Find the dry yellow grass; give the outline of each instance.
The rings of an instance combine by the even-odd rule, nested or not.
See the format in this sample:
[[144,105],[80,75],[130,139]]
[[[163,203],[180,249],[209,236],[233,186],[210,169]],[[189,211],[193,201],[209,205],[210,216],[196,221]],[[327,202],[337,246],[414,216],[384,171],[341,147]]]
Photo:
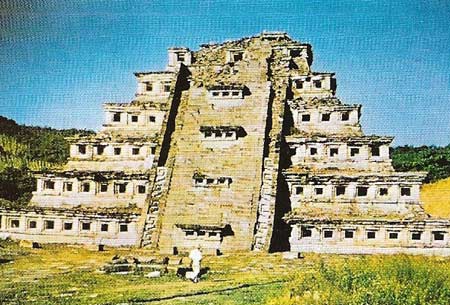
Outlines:
[[450,177],[430,184],[426,184],[422,187],[421,198],[424,204],[425,211],[433,216],[437,217],[450,218]]

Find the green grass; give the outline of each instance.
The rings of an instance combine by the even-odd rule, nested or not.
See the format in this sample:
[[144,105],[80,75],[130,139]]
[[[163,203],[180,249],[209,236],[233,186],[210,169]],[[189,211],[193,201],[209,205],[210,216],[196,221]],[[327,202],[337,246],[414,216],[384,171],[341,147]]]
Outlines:
[[350,261],[343,264],[332,264],[320,263],[314,272],[297,272],[289,283],[282,297],[273,299],[269,304],[280,304],[287,305],[291,304],[302,305],[324,304],[335,305],[341,304],[358,305],[362,304],[379,305],[387,304],[392,305],[450,305],[450,263],[448,259],[441,259],[398,255],[400,256],[379,256],[365,257],[358,261]]
[[275,298],[283,292],[284,287],[283,283],[271,283],[266,285],[251,286],[229,291],[214,293],[192,297],[174,299],[169,302],[167,301],[156,302],[153,304],[167,304],[169,303],[175,305],[235,305],[239,304],[252,305],[257,305],[264,304],[268,298]]
[[[153,301],[152,304],[261,304],[269,296],[282,290],[282,280],[286,280],[285,271],[286,265],[279,255],[275,255],[244,253],[239,255],[215,257],[206,257],[203,264],[211,269],[199,283],[195,284],[175,276],[174,272],[157,279],[150,279],[140,275],[116,275],[100,273],[96,271],[115,255],[154,256],[151,251],[136,249],[109,249],[105,252],[98,252],[80,247],[46,245],[43,249],[24,249],[11,242],[1,242],[0,257],[8,257],[12,262],[0,264],[0,304],[111,304],[137,302],[142,303]],[[303,261],[297,261],[298,265],[308,265]],[[160,298],[165,300],[156,302]],[[199,292],[204,294],[193,295]]]
[[[98,252],[80,247],[47,245],[42,249],[33,249],[21,248],[15,243],[2,241],[0,245],[0,278],[0,304],[68,304],[181,304],[223,304],[227,305],[288,304],[448,304],[449,289],[449,262],[439,258],[400,256],[376,256],[308,255],[302,260],[287,261],[282,259],[280,254],[243,253],[218,257],[205,257],[203,265],[211,269],[197,284],[176,277],[173,272],[156,279],[147,278],[142,275],[122,275],[104,274],[97,271],[116,254],[143,257],[155,256],[151,251],[139,249],[109,249],[105,252]],[[408,302],[407,295],[412,301]]]

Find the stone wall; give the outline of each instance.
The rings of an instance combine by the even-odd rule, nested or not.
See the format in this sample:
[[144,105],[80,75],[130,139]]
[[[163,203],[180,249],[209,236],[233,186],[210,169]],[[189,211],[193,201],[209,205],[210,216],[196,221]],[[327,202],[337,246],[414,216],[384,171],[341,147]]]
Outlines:
[[292,252],[346,253],[372,254],[377,253],[382,254],[405,253],[411,254],[450,255],[450,221],[408,221],[381,219],[375,220],[354,220],[344,219],[340,221],[304,221],[300,224],[294,224],[290,239]]
[[152,191],[148,199],[150,204],[146,207],[147,211],[145,218],[145,222],[141,242],[141,246],[145,247],[148,246],[154,246],[154,238],[153,233],[157,230],[159,213],[160,209],[160,198],[163,194],[163,193],[167,188],[167,176],[168,172],[166,167],[158,167]]
[[149,188],[148,178],[148,174],[138,174],[126,175],[109,172],[109,174],[104,173],[80,172],[63,172],[56,174],[48,174],[38,175],[37,185],[37,189],[33,194],[30,205],[41,207],[88,207],[92,208],[99,207],[131,207],[136,206],[142,208]]
[[41,243],[61,243],[84,244],[100,244],[112,246],[137,246],[139,242],[137,222],[140,216],[140,210],[127,210],[120,212],[113,210],[105,210],[101,211],[73,209],[61,209],[31,208],[24,210],[0,210],[0,231],[6,236],[16,239],[21,239]]

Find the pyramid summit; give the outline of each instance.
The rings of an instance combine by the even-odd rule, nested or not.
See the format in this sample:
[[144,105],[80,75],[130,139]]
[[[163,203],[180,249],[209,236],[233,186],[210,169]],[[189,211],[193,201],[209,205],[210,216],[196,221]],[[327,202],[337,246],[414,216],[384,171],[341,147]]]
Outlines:
[[104,103],[105,121],[101,131],[94,135],[70,137],[70,158],[63,169],[49,173],[37,173],[37,187],[28,207],[20,210],[0,209],[0,230],[15,238],[39,242],[97,244],[156,248],[163,253],[183,253],[199,245],[210,254],[252,250],[258,251],[280,250],[340,253],[411,253],[450,254],[450,220],[432,218],[424,212],[420,200],[420,186],[425,176],[424,172],[394,172],[388,150],[393,137],[365,135],[360,124],[362,105],[346,104],[336,97],[336,79],[334,73],[312,72],[313,54],[311,45],[295,41],[284,32],[264,32],[255,36],[225,42],[201,45],[197,52],[181,46],[168,48],[168,63],[165,71],[136,72],[137,90],[132,102]]

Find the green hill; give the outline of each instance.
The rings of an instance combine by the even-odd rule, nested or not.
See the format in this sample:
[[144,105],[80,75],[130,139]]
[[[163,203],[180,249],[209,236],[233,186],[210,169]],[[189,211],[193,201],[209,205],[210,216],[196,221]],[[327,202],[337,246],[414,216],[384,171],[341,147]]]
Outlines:
[[93,134],[93,131],[73,129],[66,129],[60,130],[51,128],[19,125],[14,121],[0,116],[0,170],[5,167],[11,167],[18,168],[25,166],[31,169],[45,167],[54,164],[60,164],[65,162],[68,156],[68,144],[64,137],[72,136],[78,134]]
[[19,125],[13,120],[0,116],[0,205],[10,205],[14,204],[23,205],[28,202],[36,180],[30,174],[31,171],[40,171],[59,167],[65,163],[69,155],[69,144],[64,138],[78,134],[92,134],[94,131],[72,129],[58,130],[58,129]]

